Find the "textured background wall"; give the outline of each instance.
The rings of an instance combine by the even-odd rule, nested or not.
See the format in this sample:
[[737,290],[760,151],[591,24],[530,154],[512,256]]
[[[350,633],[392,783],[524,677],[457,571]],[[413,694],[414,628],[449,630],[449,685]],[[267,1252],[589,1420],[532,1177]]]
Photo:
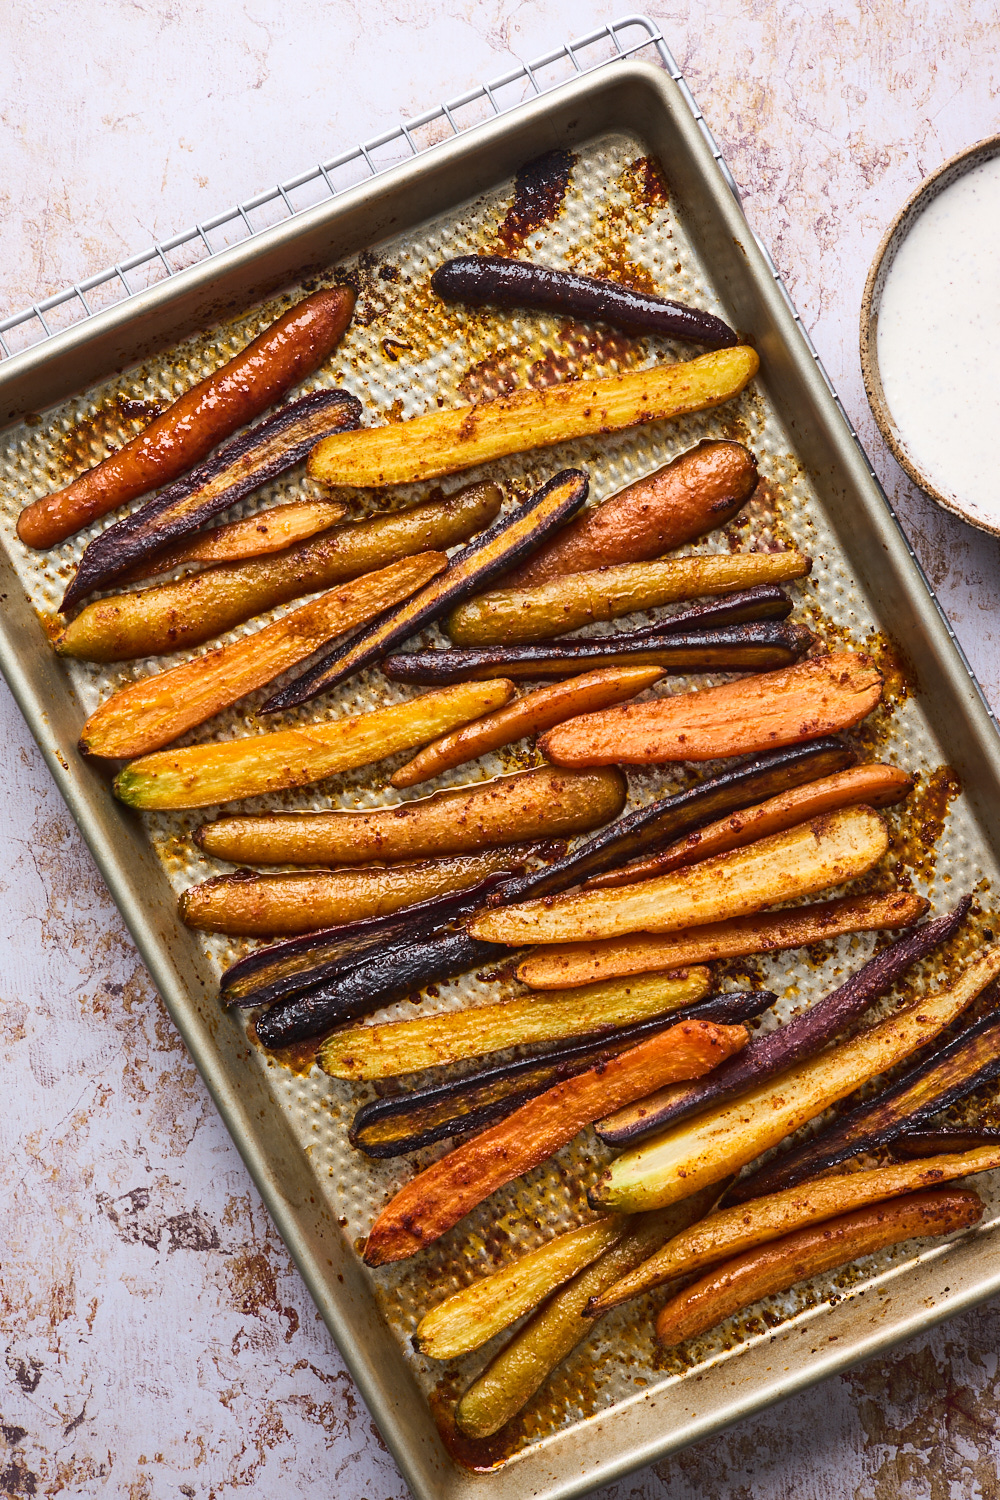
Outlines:
[[[4,936],[0,1137],[6,1167],[0,1268],[0,1495],[259,1496],[335,1493],[339,1500],[394,1500],[407,1494],[142,969],[110,900],[5,690],[0,692]],[[606,5],[570,0],[398,0],[394,6],[274,0],[135,0],[112,8],[92,0],[43,0],[3,12],[0,63],[0,308],[9,312],[477,81],[615,16]],[[654,10],[744,190],[749,215],[771,249],[994,705],[1000,707],[1000,670],[994,621],[1000,590],[996,542],[942,516],[909,487],[873,435],[857,362],[857,313],[866,270],[884,225],[921,177],[962,146],[1000,129],[1000,55],[991,0],[869,0],[696,0]],[[880,1500],[999,1495],[1000,1306],[992,1305],[605,1492],[603,1500],[781,1500],[800,1495]]]

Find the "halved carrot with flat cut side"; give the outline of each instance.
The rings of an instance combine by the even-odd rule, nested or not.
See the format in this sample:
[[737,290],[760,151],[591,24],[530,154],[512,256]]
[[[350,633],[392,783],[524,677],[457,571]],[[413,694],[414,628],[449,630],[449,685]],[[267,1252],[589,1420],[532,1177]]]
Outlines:
[[505,703],[513,696],[513,684],[503,679],[444,689],[376,710],[268,734],[156,752],[129,763],[115,778],[114,793],[121,801],[141,810],[200,807],[258,796],[292,787],[304,786],[418,746],[463,723]]
[[687,1020],[635,1048],[558,1085],[524,1105],[504,1121],[478,1135],[407,1183],[385,1208],[369,1233],[364,1262],[375,1267],[405,1259],[440,1237],[494,1191],[544,1161],[601,1114],[640,1097],[669,1081],[702,1076],[742,1048],[747,1042],[746,1028]]
[[854,932],[890,930],[911,926],[927,913],[929,902],[915,893],[897,890],[885,894],[844,898],[723,921],[661,935],[639,933],[611,939],[556,947],[539,947],[518,965],[517,978],[534,988],[547,991],[642,974],[671,971],[678,967],[802,947]]
[[870,658],[860,653],[840,652],[701,691],[657,698],[653,701],[618,706],[566,722],[544,735],[539,746],[552,762],[566,766],[588,766],[615,763],[645,764],[707,760],[774,749],[839,731],[861,721],[880,701],[884,679]]
[[627,884],[687,866],[720,853],[745,846],[765,836],[793,827],[802,821],[843,807],[862,803],[873,808],[890,805],[902,800],[913,787],[913,776],[891,765],[860,765],[779,794],[766,801],[734,813],[685,836],[657,855],[597,876],[586,883],[585,889],[607,888]]
[[609,938],[637,932],[665,932],[750,915],[770,906],[843,884],[869,871],[888,849],[888,833],[880,817],[871,808],[857,807],[840,810],[763,839],[752,845],[663,876],[607,891],[584,891],[539,899],[500,909],[484,911],[471,919],[467,928],[476,938],[517,946],[527,943],[547,944]]
[[81,732],[80,749],[87,754],[122,758],[143,755],[159,749],[298,664],[331,639],[376,617],[385,609],[409,596],[447,566],[447,555],[441,552],[425,552],[398,562],[324,594],[267,627],[154,676],[143,678],[117,692],[90,716]]

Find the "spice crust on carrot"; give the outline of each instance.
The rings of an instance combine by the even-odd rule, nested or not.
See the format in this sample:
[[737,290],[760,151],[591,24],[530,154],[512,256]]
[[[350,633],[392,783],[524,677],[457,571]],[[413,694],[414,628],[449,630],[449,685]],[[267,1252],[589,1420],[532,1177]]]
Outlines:
[[492,1192],[545,1160],[605,1110],[609,1099],[631,1100],[673,1078],[700,1076],[746,1045],[746,1029],[688,1020],[595,1069],[555,1086],[411,1180],[388,1204],[370,1231],[364,1258],[367,1265],[377,1266],[408,1258],[446,1232]]
[[634,764],[706,760],[778,748],[832,733],[859,722],[876,706],[882,694],[883,678],[870,657],[860,653],[840,652],[698,692],[661,697],[647,703],[623,705],[566,722],[543,736],[539,746],[553,763],[568,766],[587,766],[618,762]]

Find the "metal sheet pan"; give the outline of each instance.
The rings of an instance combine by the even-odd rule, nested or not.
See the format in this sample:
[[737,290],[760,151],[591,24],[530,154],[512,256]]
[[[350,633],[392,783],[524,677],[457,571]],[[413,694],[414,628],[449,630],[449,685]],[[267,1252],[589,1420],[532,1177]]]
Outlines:
[[[704,1340],[684,1366],[655,1369],[647,1333],[622,1314],[553,1383],[511,1461],[489,1475],[472,1475],[449,1457],[430,1409],[439,1378],[406,1347],[416,1316],[447,1289],[485,1267],[454,1233],[438,1257],[376,1280],[361,1267],[353,1245],[394,1179],[391,1167],[345,1166],[345,1110],[351,1096],[325,1080],[268,1067],[248,1042],[240,1019],[219,1011],[214,992],[223,945],[195,937],[176,920],[176,891],[206,869],[176,851],[189,824],[137,820],[109,797],[106,774],[80,760],[74,744],[86,711],[136,667],[97,671],[55,659],[37,617],[52,608],[69,552],[41,561],[13,540],[13,520],[27,493],[41,493],[97,444],[125,434],[118,394],[163,396],[275,313],[275,294],[348,261],[365,273],[369,312],[323,379],[357,388],[374,419],[397,399],[405,415],[441,389],[452,399],[496,374],[496,331],[483,322],[445,330],[419,372],[377,354],[382,336],[426,315],[417,298],[375,298],[379,266],[408,266],[413,275],[452,246],[482,244],[502,217],[514,169],[553,148],[574,152],[573,186],[557,222],[562,240],[526,241],[540,257],[629,255],[671,287],[692,289],[755,342],[763,357],[762,381],[738,409],[623,438],[509,461],[503,473],[513,487],[574,460],[590,466],[600,495],[708,433],[739,432],[761,453],[768,484],[749,521],[755,538],[796,538],[820,563],[802,601],[828,639],[870,643],[910,680],[880,724],[879,750],[925,773],[945,763],[961,778],[965,795],[952,804],[933,860],[910,871],[939,907],[974,883],[988,905],[1000,815],[1000,742],[985,705],[762,250],[749,229],[679,85],[659,68],[625,62],[560,88],[1,365],[0,409],[11,426],[3,441],[1,666],[170,1010],[380,1429],[418,1500],[576,1495],[761,1408],[997,1291],[993,1197],[982,1229],[953,1244],[892,1253],[839,1282],[831,1277],[786,1302],[779,1327],[749,1326]],[[670,196],[654,203],[658,235],[637,236],[617,194],[627,165],[648,156],[665,164]],[[782,962],[785,1008],[821,992],[843,961],[860,962],[867,939],[847,939],[821,964]],[[517,374],[557,347],[556,331],[515,322],[504,335]],[[571,1221],[579,1206],[567,1179],[543,1173],[528,1191],[546,1193],[546,1233]],[[558,373],[654,356],[656,349],[609,344],[571,349]],[[361,775],[321,789],[335,804],[370,803],[386,796],[382,779]],[[516,1194],[490,1208],[524,1244],[531,1240]],[[638,800],[656,794],[656,779],[636,785]],[[458,1003],[476,987],[464,984],[441,1004]],[[739,530],[711,545],[750,544]],[[231,718],[222,732],[245,732],[246,720]]]

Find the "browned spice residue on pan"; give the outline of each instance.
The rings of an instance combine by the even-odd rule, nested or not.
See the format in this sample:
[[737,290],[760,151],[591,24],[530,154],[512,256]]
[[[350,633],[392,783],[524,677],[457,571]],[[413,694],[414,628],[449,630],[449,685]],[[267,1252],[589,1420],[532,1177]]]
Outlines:
[[66,431],[54,433],[46,467],[55,485],[64,484],[95,465],[143,430],[164,408],[165,403],[135,399],[115,391],[104,398],[94,412],[77,420]]
[[[638,158],[625,167],[607,198],[603,211],[594,221],[587,256],[574,266],[579,271],[612,280],[636,290],[659,295],[672,295],[658,285],[650,272],[632,260],[628,241],[635,232],[648,226],[668,201],[668,193],[661,169],[653,158]],[[665,243],[669,244],[669,230],[665,235]]]
[[461,1467],[474,1473],[486,1473],[501,1467],[524,1443],[523,1422],[516,1417],[490,1438],[474,1439],[467,1437],[458,1430],[454,1421],[454,1412],[459,1396],[458,1380],[454,1374],[444,1376],[429,1396],[430,1408],[444,1446],[452,1460]]
[[576,155],[563,149],[554,149],[524,164],[517,172],[513,199],[497,231],[499,246],[510,254],[520,249],[529,235],[556,218],[562,207]]
[[271,1049],[264,1047],[257,1034],[255,1022],[250,1022],[247,1028],[247,1039],[269,1059],[298,1076],[307,1076],[315,1062],[321,1039],[314,1038],[277,1049]]
[[486,357],[469,368],[458,384],[457,389],[463,400],[473,403],[489,402],[513,393],[523,381],[523,363],[517,356],[524,351],[508,350]]
[[641,346],[624,334],[604,326],[593,327],[569,321],[558,332],[557,337],[571,360],[580,362],[593,359],[602,364],[621,366],[636,363],[642,353]]
[[929,774],[919,773],[916,778],[916,784],[906,803],[899,830],[893,838],[891,854],[905,869],[922,880],[929,880],[934,876],[937,842],[943,831],[949,805],[962,791],[961,782],[951,767],[943,764]]
[[620,184],[629,194],[636,208],[661,208],[669,202],[669,194],[665,178],[660,164],[654,157],[646,156],[635,159],[625,167],[620,178]]
[[906,660],[900,647],[881,631],[872,631],[866,636],[863,648],[872,658],[884,677],[883,702],[895,707],[903,704],[912,693],[916,692],[913,670]]

